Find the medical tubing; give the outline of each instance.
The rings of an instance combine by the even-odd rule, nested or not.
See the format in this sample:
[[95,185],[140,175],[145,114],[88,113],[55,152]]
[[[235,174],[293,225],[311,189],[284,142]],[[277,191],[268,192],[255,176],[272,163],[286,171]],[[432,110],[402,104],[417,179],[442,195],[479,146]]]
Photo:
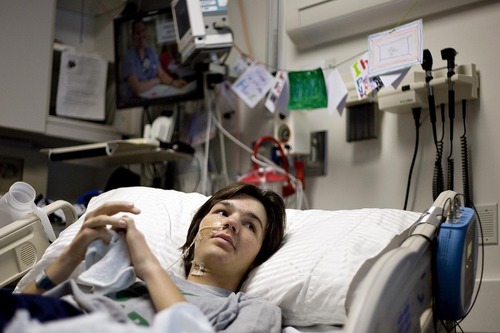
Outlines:
[[[225,138],[223,133],[219,131],[219,146],[221,157],[221,161],[222,173],[224,180],[226,186],[230,184],[229,176],[228,174],[227,161],[225,145]],[[219,122],[221,122],[222,117],[221,119],[220,109],[217,109],[216,116],[217,117]]]
[[209,112],[208,110],[207,115],[208,115],[206,131],[204,152],[204,156],[202,174],[202,190],[201,190],[203,194],[207,195],[208,168],[209,153],[210,141],[210,135],[211,121],[212,119],[210,110]]
[[[275,143],[281,155],[281,161],[283,165],[283,168],[286,172],[288,174],[289,167],[287,159],[283,149],[279,141],[273,137],[271,136],[263,136],[258,139],[254,145],[253,154],[256,159],[258,154],[258,150],[261,144],[265,141],[270,141]],[[258,168],[257,164],[254,161],[254,169]]]
[[419,143],[419,136],[421,108],[417,107],[412,109],[412,112],[414,120],[416,130],[415,145],[413,156],[409,172],[407,183],[406,196],[405,195],[404,210],[408,209],[407,208],[408,200],[409,196],[409,192],[411,184],[412,175],[415,162],[418,151]]
[[222,230],[228,226],[215,226],[211,225],[213,226],[204,226],[199,228],[198,232],[193,240],[186,250],[184,250],[178,258],[164,270],[168,271],[180,260],[186,257],[191,248],[196,244],[194,243],[198,240],[198,236],[201,235],[201,231],[205,229],[210,229],[223,228],[220,230]]
[[298,202],[297,209],[301,208],[303,203],[307,209],[309,205],[307,198],[304,194],[300,181],[293,176],[293,174],[289,173],[285,170],[277,165],[272,161],[266,157],[261,155],[262,154],[257,154],[258,158],[254,157],[254,150],[243,143],[226,130],[218,120],[214,114],[212,114],[212,119],[217,128],[228,138],[234,143],[251,155],[252,162],[256,163],[264,167],[271,167],[275,169],[275,170],[288,176],[292,184],[295,184],[296,195],[301,195],[297,197]]
[[466,207],[471,207],[471,196],[469,168],[468,146],[467,141],[466,132],[467,134],[466,125],[466,103],[467,105],[465,98],[462,101],[462,106],[463,126],[464,130],[463,135],[460,137],[461,143],[462,171],[463,183],[463,188],[465,204]]

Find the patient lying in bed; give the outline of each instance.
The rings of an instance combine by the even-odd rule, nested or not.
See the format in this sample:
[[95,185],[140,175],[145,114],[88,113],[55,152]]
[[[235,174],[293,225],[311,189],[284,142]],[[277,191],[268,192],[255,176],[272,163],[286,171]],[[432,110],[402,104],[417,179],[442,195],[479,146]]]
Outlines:
[[[9,295],[12,301],[29,305],[20,307],[29,308],[30,302],[46,301],[61,309],[59,313],[51,315],[49,319],[55,319],[82,313],[92,313],[106,309],[119,322],[125,322],[131,319],[141,325],[154,325],[155,314],[171,308],[176,309],[187,301],[203,312],[214,331],[235,332],[281,332],[281,313],[279,307],[239,291],[243,282],[251,270],[265,261],[277,251],[281,244],[285,228],[285,210],[283,201],[277,194],[246,184],[234,184],[216,193],[203,204],[194,216],[188,230],[186,241],[182,247],[185,274],[185,278],[166,271],[149,246],[143,234],[136,226],[133,216],[141,213],[140,208],[129,202],[119,201],[108,202],[87,213],[80,229],[67,248],[32,282],[24,286],[23,293],[44,294],[44,298],[33,298],[27,295]],[[69,278],[82,261],[90,262],[89,248],[95,249],[96,244],[102,241],[106,244],[115,242],[120,243],[128,250],[134,274],[133,278],[127,277],[127,266],[111,272],[117,283],[100,289],[90,289]],[[31,316],[37,319],[37,313],[31,310]],[[48,320],[41,315],[39,320]]]
[[[354,292],[362,279],[379,256],[400,244],[421,213],[387,208],[363,208],[351,210],[286,209],[286,227],[284,239],[278,251],[250,272],[239,290],[254,298],[265,300],[281,309],[283,332],[290,332],[286,328],[292,326],[302,332],[311,332],[310,326],[327,326],[336,332],[345,324]],[[132,202],[141,209],[141,213],[133,216],[134,223],[143,234],[149,247],[159,261],[164,270],[175,273],[177,277],[185,278],[184,264],[179,259],[194,215],[209,198],[202,194],[137,186],[111,190],[94,197],[89,204],[88,211],[94,211],[106,203],[120,201]],[[16,285],[16,292],[23,290],[45,270],[51,279],[49,267],[60,258],[80,232],[85,221],[83,217],[65,229],[47,249],[39,260]],[[97,268],[104,258],[88,269],[87,257],[71,275],[69,279],[80,280],[86,272]],[[176,318],[183,318],[173,305],[170,309],[156,313],[152,326],[175,313]],[[72,322],[87,320],[95,322],[98,312],[68,320],[75,327],[83,327],[83,324]],[[98,288],[108,288],[115,276],[108,280],[94,279],[94,294],[99,293]],[[121,262],[123,258],[117,257],[110,264],[116,265],[115,261]],[[176,304],[193,305],[186,301]],[[197,328],[189,331],[205,332]],[[141,327],[131,323],[135,330]],[[151,326],[147,331],[156,332]],[[172,329],[174,333],[180,330]],[[121,329],[128,332],[132,330]]]

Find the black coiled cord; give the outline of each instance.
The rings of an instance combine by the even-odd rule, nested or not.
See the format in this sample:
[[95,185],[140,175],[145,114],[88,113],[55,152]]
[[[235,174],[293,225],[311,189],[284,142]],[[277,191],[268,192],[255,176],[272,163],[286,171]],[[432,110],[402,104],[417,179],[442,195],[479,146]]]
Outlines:
[[462,100],[463,127],[464,129],[463,135],[460,137],[461,143],[462,172],[464,199],[466,207],[471,207],[470,179],[469,174],[469,164],[468,147],[466,133],[467,133],[466,126],[466,120],[465,122],[466,114],[466,100]]
[[442,163],[442,159],[443,149],[444,145],[442,141],[438,141],[436,145],[436,158],[434,166],[433,183],[433,199],[436,200],[440,193],[444,192],[444,177]]
[[447,185],[447,189],[452,190],[454,189],[454,160],[450,155],[447,160],[448,166],[447,172],[448,178]]
[[469,171],[469,167],[468,148],[467,139],[465,135],[464,135],[460,137],[461,143],[462,170],[463,184],[464,189],[465,205],[466,207],[470,207],[470,186]]

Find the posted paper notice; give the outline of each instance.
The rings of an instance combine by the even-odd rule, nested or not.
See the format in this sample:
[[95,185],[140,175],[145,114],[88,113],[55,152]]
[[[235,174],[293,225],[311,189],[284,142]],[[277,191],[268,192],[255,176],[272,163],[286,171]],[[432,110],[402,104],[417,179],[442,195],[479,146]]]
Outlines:
[[56,105],[56,114],[58,115],[78,118],[90,120],[105,120],[105,99],[107,71],[108,62],[96,54],[87,54],[79,53],[73,50],[66,50],[62,52],[61,59],[58,86]]
[[247,69],[236,81],[232,86],[232,90],[246,103],[248,107],[253,109],[257,104],[275,84],[276,80],[266,69],[263,65],[255,63]]

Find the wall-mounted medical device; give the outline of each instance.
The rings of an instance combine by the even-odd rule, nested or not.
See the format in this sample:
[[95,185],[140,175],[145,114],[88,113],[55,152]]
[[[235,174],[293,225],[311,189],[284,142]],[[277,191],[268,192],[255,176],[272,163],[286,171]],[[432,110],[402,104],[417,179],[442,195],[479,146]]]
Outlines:
[[[284,198],[295,193],[295,189],[291,182],[288,161],[283,147],[276,138],[269,136],[265,136],[258,139],[255,144],[253,150],[253,169],[249,172],[239,178],[238,181],[249,183],[262,188],[269,189],[281,194]],[[270,164],[266,167],[262,167],[257,163],[260,146],[266,142],[270,142],[275,144],[280,156],[278,156],[281,166],[277,167]]]
[[292,111],[285,115],[281,114],[275,114],[274,130],[275,136],[284,149],[283,149],[287,155],[310,155],[310,132],[307,111]]
[[144,130],[144,134],[143,136],[145,139],[158,140],[161,142],[170,142],[171,140],[175,124],[175,115],[170,117],[162,116],[158,117],[154,120],[152,124],[145,125]]
[[[415,71],[412,83],[400,85],[396,90],[391,87],[387,88],[383,88],[377,93],[379,110],[393,112],[409,112],[414,108],[420,107],[424,109],[428,108],[428,93],[426,85],[426,73],[422,71]],[[464,100],[478,99],[479,87],[479,74],[474,63],[456,66],[455,73],[450,79],[454,82],[455,96],[455,103]],[[435,105],[448,104],[448,87],[447,68],[432,71],[433,79],[428,83],[432,86],[434,93]]]
[[443,320],[459,320],[465,316],[471,304],[474,288],[477,265],[478,249],[478,224],[474,210],[466,207],[459,207],[455,214],[442,223],[439,232],[436,253],[435,265],[436,275],[436,309],[438,317]]
[[171,6],[174,19],[177,42],[183,63],[190,63],[203,62],[210,59],[213,55],[217,56],[229,51],[233,43],[233,37],[230,29],[228,25],[227,6],[227,0],[223,1],[178,0],[172,0]]

